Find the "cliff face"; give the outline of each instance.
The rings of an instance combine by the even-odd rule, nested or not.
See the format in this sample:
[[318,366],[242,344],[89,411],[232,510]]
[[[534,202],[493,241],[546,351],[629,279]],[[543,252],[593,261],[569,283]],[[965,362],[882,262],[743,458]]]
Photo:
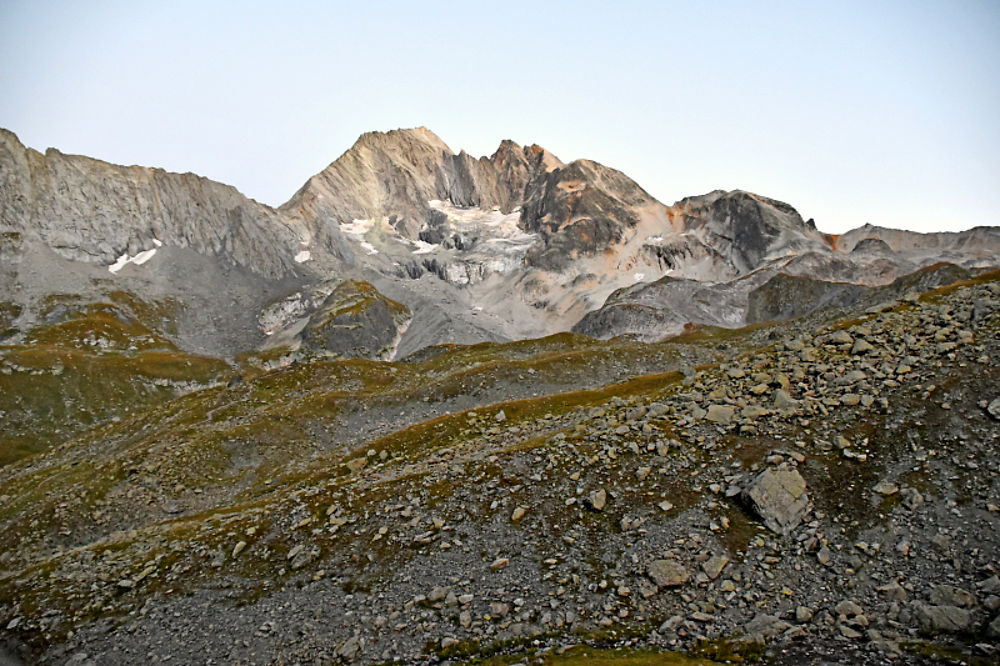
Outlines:
[[512,141],[504,141],[491,157],[474,158],[463,152],[456,154],[438,137],[425,128],[364,133],[352,147],[323,171],[310,179],[281,209],[316,223],[329,220],[345,225],[357,219],[389,218],[392,225],[405,238],[416,239],[431,210],[428,201],[448,201],[460,207],[496,208],[507,214],[522,204],[525,187],[538,171],[562,165],[555,157],[536,146],[522,148]]
[[133,256],[165,245],[191,249],[199,253],[219,257],[263,276],[278,278],[293,272],[297,235],[274,210],[247,198],[231,187],[191,174],[176,174],[157,169],[118,166],[86,157],[64,154],[52,148],[42,154],[24,147],[13,133],[0,129],[0,227],[37,239],[66,259],[111,265],[123,254]]

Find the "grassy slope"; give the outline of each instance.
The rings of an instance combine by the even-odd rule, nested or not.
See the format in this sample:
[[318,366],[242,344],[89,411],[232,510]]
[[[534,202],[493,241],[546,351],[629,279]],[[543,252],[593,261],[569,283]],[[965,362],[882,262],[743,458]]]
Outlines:
[[[569,423],[586,421],[590,410],[610,404],[647,404],[685,391],[680,374],[652,371],[692,359],[703,362],[707,377],[722,376],[711,362],[742,357],[748,365],[767,353],[767,324],[740,330],[702,330],[656,345],[597,341],[567,334],[541,340],[433,350],[412,362],[323,361],[262,373],[233,388],[216,387],[157,404],[92,430],[48,453],[43,460],[28,460],[8,466],[0,477],[0,525],[22,545],[4,564],[7,573],[0,581],[0,599],[19,599],[22,613],[54,606],[64,615],[60,631],[102,613],[120,594],[113,581],[147,573],[141,595],[200,586],[219,577],[210,555],[230,552],[237,541],[247,541],[247,553],[273,552],[277,557],[242,557],[227,566],[227,575],[237,577],[247,595],[265,594],[271,582],[284,576],[285,555],[311,531],[328,524],[328,507],[336,507],[332,517],[371,530],[368,508],[385,508],[400,498],[420,496],[426,505],[446,507],[457,486],[435,472],[437,463],[464,465],[469,481],[480,485],[505,476],[505,462],[525,453],[554,461],[547,475],[558,478],[572,469],[553,447],[553,441],[571,441],[585,460],[601,451]],[[360,411],[388,414],[413,403],[443,404],[478,390],[487,398],[497,392],[529,396],[435,416],[380,436],[351,436]],[[833,454],[813,460],[829,483],[815,488],[817,506],[849,521],[864,507],[845,504],[842,487],[850,482],[870,489],[884,467],[858,466]],[[677,455],[690,470],[709,460],[752,466],[771,446],[756,436],[729,433],[711,454],[687,439]],[[371,549],[389,571],[415,556],[415,551],[390,540],[367,546],[333,537],[323,554],[341,562]],[[856,441],[865,438],[891,462],[893,441],[885,438],[886,420],[859,420],[846,423],[843,432]],[[738,509],[719,508],[733,526],[723,541],[736,556],[759,531]],[[73,562],[86,555],[108,561],[109,575],[94,593],[91,581],[72,578]],[[679,511],[695,501],[684,478],[676,483],[647,487],[671,499]],[[538,525],[558,525],[562,506],[538,494],[529,500],[539,507]],[[802,425],[793,420],[785,423],[775,444],[800,437]],[[173,352],[131,351],[128,359],[145,362]],[[654,425],[660,437],[679,437],[671,420]],[[383,573],[358,570],[357,584],[373,585]],[[609,663],[642,663],[643,656],[615,654]],[[181,504],[183,514],[165,514],[163,503]],[[926,296],[938,300],[955,286]],[[507,419],[500,425],[493,416],[502,409]],[[550,392],[555,389],[583,385],[583,390]],[[602,384],[593,380],[604,377],[623,379]],[[963,381],[960,373],[939,383]],[[972,283],[998,279],[994,273]],[[608,478],[630,483],[622,474]]]

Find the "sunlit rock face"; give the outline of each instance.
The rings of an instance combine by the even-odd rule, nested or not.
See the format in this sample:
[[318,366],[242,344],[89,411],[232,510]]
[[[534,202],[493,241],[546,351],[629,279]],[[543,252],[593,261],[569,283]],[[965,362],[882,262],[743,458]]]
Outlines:
[[273,210],[241,195],[236,189],[192,174],[176,174],[157,169],[117,166],[83,156],[67,155],[51,148],[43,154],[24,147],[12,133],[0,129],[0,227],[37,239],[66,259],[113,266],[122,256],[133,257],[165,245],[190,249],[208,256],[217,256],[260,275],[275,278],[291,273],[295,266],[293,249],[298,241],[295,233]]
[[[230,187],[195,176],[139,167],[122,167],[49,149],[45,155],[24,147],[11,132],[0,132],[0,219],[3,285],[18,295],[5,311],[20,313],[4,327],[16,337],[37,321],[45,296],[57,289],[94,302],[118,288],[149,298],[174,297],[183,303],[177,342],[194,349],[231,354],[262,345],[302,344],[302,325],[344,280],[361,279],[414,314],[397,347],[404,354],[429,344],[536,337],[572,329],[605,338],[628,333],[650,340],[680,331],[689,323],[733,327],[768,313],[809,310],[791,300],[816,297],[817,302],[839,302],[856,291],[816,286],[833,281],[874,288],[941,261],[971,270],[1000,263],[1000,233],[995,227],[954,234],[918,234],[866,226],[838,237],[822,233],[787,203],[744,191],[714,191],[664,206],[622,172],[585,159],[566,164],[542,148],[505,141],[487,158],[456,152],[426,128],[367,133],[277,209],[259,204]],[[758,297],[750,314],[750,294],[781,274],[819,282],[773,281]]]

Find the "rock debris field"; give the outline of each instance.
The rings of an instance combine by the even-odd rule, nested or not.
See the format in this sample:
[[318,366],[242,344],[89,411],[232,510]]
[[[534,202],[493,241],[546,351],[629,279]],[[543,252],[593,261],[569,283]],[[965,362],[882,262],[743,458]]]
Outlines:
[[[480,371],[499,378],[464,408],[472,393],[356,394],[371,399],[372,412],[338,412],[332,405],[351,390],[308,382],[312,364],[297,365],[187,395],[0,470],[2,530],[20,543],[0,556],[0,625],[11,652],[37,663],[452,663],[480,657],[503,663],[549,663],[587,646],[621,656],[623,650],[672,650],[703,659],[766,659],[773,663],[996,663],[1000,655],[1000,284],[994,274],[861,310],[724,332],[698,332],[650,347],[650,355],[623,356],[613,377],[588,369],[588,350],[563,358],[562,383],[552,392],[529,354],[492,360]],[[255,391],[281,392],[288,410],[270,413],[264,435],[237,406]],[[384,419],[389,408],[405,414],[403,426],[361,424],[365,418]],[[406,373],[405,362],[368,365],[389,374]],[[467,377],[476,369],[455,365],[440,375]],[[267,442],[284,428],[297,445]]]

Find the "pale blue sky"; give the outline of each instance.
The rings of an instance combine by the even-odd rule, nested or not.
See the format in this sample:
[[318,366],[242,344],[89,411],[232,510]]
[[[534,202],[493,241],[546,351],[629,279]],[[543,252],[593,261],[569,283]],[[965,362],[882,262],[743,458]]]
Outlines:
[[490,155],[502,139],[541,144],[565,161],[586,157],[623,171],[664,203],[715,189],[744,189],[787,201],[825,230],[839,232],[866,222],[927,231],[1000,224],[1000,1],[893,2],[441,2],[61,2],[0,0],[0,125],[14,131],[26,145],[42,150],[50,146],[115,162],[193,172],[234,185],[247,195],[276,206],[339,155],[364,131],[426,125],[453,148]]

